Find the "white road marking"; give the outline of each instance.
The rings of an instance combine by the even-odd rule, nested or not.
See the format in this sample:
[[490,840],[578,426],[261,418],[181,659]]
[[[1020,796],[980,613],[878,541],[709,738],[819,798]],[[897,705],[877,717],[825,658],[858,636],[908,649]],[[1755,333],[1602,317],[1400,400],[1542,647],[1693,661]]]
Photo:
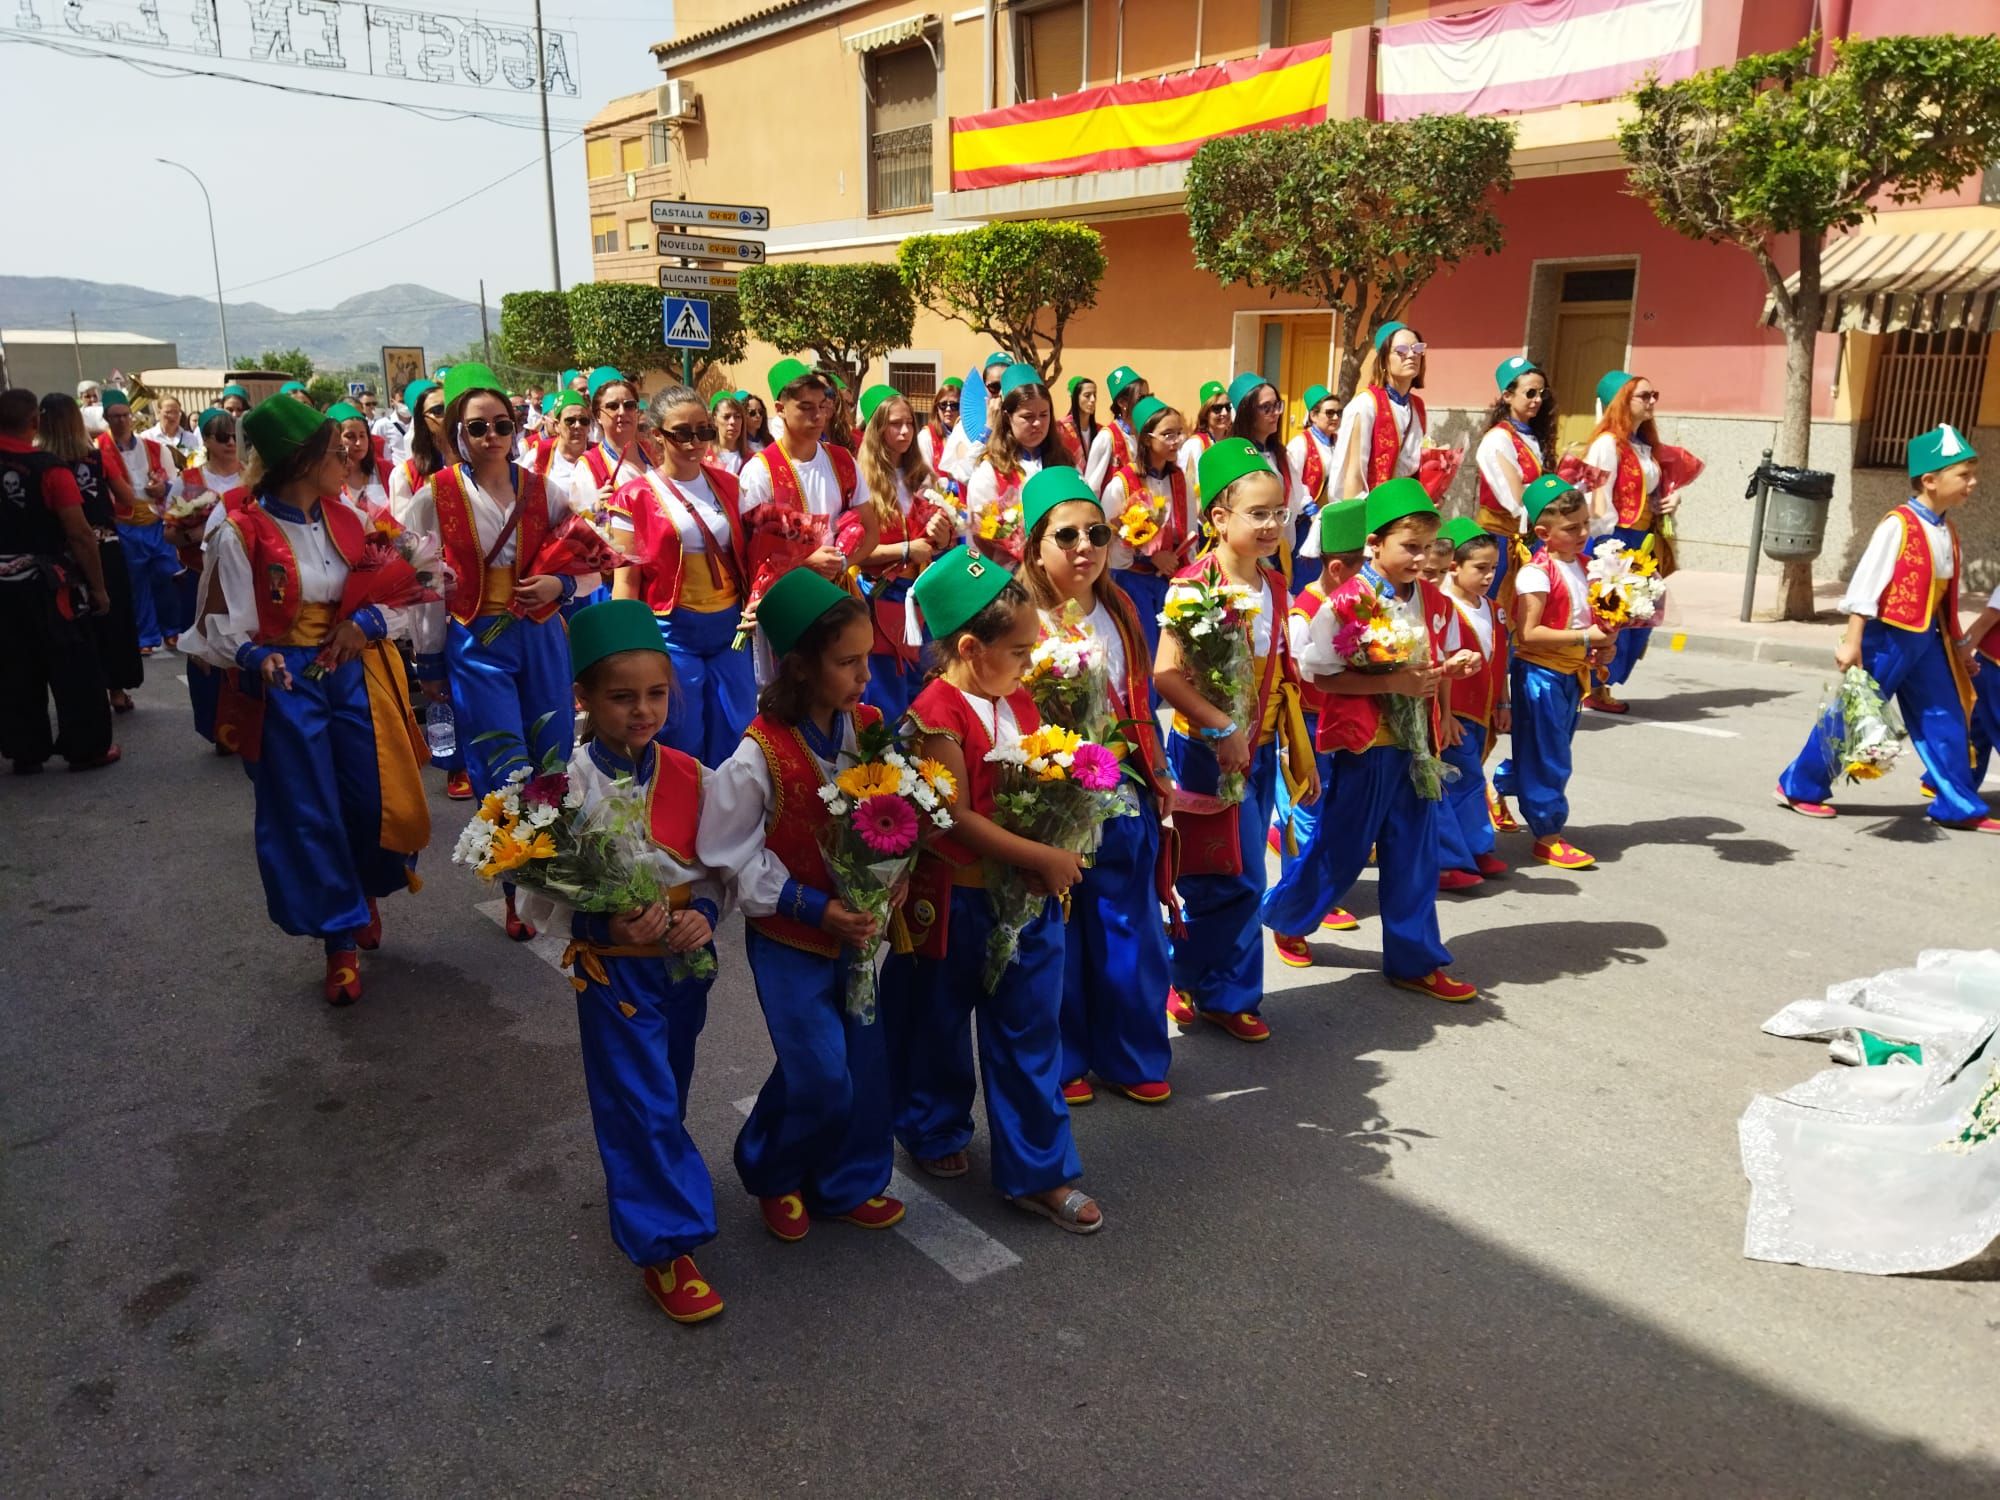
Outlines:
[[[893,1170],[887,1193],[906,1205],[906,1217],[894,1230],[963,1285],[1019,1264],[1021,1258],[900,1171]],[[755,1103],[755,1095],[734,1102],[739,1112],[747,1116]]]
[[183,673],[177,675],[177,681],[184,686],[188,685],[188,677]]
[[1741,737],[1737,732],[1701,725],[1642,719],[1631,720],[1634,724],[1656,729],[1685,733],[1706,737],[1726,739]]
[[1268,1086],[1256,1086],[1247,1088],[1215,1092],[1202,1096],[1204,1102],[1220,1102],[1244,1095],[1267,1091]]
[[[906,1205],[906,1217],[894,1230],[963,1285],[1019,1264],[1021,1257],[899,1171],[892,1171],[888,1192]],[[567,939],[542,929],[526,946],[560,973],[569,976],[561,961]],[[477,904],[475,909],[499,926],[504,927],[505,900],[495,899]],[[755,1102],[755,1095],[734,1102],[738,1111],[747,1116]]]

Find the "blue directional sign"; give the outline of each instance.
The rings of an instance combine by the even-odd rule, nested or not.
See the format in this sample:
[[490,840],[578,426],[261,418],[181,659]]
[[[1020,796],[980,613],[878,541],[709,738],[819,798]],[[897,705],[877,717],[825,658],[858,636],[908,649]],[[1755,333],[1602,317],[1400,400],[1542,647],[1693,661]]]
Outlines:
[[664,345],[670,348],[705,349],[711,345],[711,320],[710,303],[705,300],[666,296],[664,300]]

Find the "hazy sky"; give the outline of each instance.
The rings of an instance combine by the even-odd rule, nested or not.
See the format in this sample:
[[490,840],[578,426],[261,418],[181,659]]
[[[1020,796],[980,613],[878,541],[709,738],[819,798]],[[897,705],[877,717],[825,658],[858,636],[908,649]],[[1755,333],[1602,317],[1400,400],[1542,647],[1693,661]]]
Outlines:
[[[151,49],[141,40],[107,44],[123,56],[364,97],[360,102],[310,97],[212,78],[155,77],[108,57],[74,57],[19,41],[19,7],[39,12],[43,38],[69,42],[63,0],[0,0],[0,91],[11,144],[7,213],[0,215],[0,272],[124,282],[167,293],[212,296],[214,280],[200,194],[185,175],[152,160],[171,156],[201,174],[215,200],[224,293],[295,312],[393,282],[416,282],[471,299],[483,275],[491,303],[504,291],[549,284],[549,257],[534,94],[502,86],[479,88],[369,77],[366,55],[383,55],[387,33],[368,31],[355,4],[340,19],[347,70],[243,61],[251,39],[248,0],[217,0],[224,56]],[[564,285],[589,278],[589,248],[581,125],[613,97],[648,87],[661,77],[646,46],[671,34],[673,0],[547,0],[543,24],[577,33],[577,98],[550,95],[557,215]],[[87,23],[146,31],[139,0],[84,0],[72,13]],[[526,169],[437,218],[311,269],[293,269],[362,244],[517,169]],[[191,40],[191,0],[157,0],[161,32],[178,45]],[[478,0],[476,15],[493,26],[528,24],[532,0]],[[292,0],[294,42],[302,53],[326,22],[311,10],[326,0]],[[741,10],[730,0],[678,0],[691,30]],[[513,117],[513,121],[425,119],[394,104]],[[437,0],[441,11],[474,14],[472,0]],[[410,62],[421,42],[409,31]]]

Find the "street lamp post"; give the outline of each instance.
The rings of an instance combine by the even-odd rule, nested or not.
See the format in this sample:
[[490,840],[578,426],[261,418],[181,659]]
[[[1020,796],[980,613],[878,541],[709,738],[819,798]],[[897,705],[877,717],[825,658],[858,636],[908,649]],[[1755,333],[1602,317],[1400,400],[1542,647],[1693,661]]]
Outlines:
[[193,178],[202,192],[207,213],[211,244],[212,263],[215,277],[217,305],[223,352],[222,364],[226,373],[230,365],[229,342],[219,263],[219,255],[213,217],[212,203],[204,182],[191,168],[166,158],[156,158],[157,163],[175,167]]

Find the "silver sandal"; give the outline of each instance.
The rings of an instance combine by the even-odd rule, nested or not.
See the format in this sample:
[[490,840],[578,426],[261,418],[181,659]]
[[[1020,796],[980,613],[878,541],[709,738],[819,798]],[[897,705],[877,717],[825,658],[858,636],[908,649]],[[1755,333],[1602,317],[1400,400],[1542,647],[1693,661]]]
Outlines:
[[1101,1208],[1097,1219],[1090,1222],[1082,1222],[1079,1216],[1082,1208],[1093,1203],[1091,1197],[1078,1188],[1071,1188],[1058,1207],[1052,1207],[1036,1197],[1019,1197],[1008,1200],[1016,1207],[1045,1218],[1066,1232],[1079,1235],[1092,1234],[1103,1228],[1105,1221]]

